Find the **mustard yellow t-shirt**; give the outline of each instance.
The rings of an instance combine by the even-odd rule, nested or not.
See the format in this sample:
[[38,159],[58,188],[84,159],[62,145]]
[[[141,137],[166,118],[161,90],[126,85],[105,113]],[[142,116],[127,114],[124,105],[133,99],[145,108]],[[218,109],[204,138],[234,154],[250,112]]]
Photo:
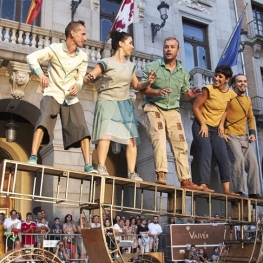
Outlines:
[[238,96],[230,102],[225,125],[225,134],[231,134],[239,136],[246,136],[247,132],[246,131],[247,125],[249,129],[249,134],[255,134],[255,125],[254,116],[252,108],[252,104],[251,100],[248,96],[244,95],[240,96]]
[[208,90],[208,97],[206,100],[200,108],[200,110],[207,125],[214,127],[218,126],[223,115],[226,109],[228,102],[230,101],[238,95],[230,88],[225,92],[223,92],[216,88],[215,89],[213,85],[207,85],[207,86],[203,88],[204,90],[204,88]]

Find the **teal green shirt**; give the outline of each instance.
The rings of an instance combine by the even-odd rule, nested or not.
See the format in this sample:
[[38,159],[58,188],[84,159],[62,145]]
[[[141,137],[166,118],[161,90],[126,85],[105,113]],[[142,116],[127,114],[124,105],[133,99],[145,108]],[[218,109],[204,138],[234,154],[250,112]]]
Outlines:
[[181,94],[185,93],[189,87],[189,80],[190,76],[186,69],[182,67],[180,63],[177,60],[177,65],[175,69],[171,72],[166,66],[163,59],[159,59],[152,62],[147,65],[143,73],[142,81],[147,81],[149,72],[153,69],[157,76],[153,84],[151,84],[151,88],[160,90],[164,88],[169,88],[173,91],[171,93],[164,96],[158,97],[151,97],[145,96],[142,104],[143,106],[148,103],[152,103],[156,104],[160,108],[165,110],[174,109],[178,110],[180,106],[180,102]]

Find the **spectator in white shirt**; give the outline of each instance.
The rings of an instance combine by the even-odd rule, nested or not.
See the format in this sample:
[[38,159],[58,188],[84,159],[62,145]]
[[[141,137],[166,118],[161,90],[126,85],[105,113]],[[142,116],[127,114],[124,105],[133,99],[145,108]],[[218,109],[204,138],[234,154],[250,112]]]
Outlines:
[[94,228],[100,228],[100,223],[99,222],[100,220],[98,215],[94,215],[92,219],[92,222],[91,227]]
[[159,237],[162,233],[163,232],[162,228],[158,222],[158,218],[159,217],[155,216],[153,218],[153,223],[150,223],[148,226],[150,232],[149,236],[150,235],[149,247],[150,251],[155,252],[158,250],[159,241]]
[[122,219],[120,219],[118,223],[114,224],[114,227],[113,227],[115,235],[117,235],[116,238],[116,240],[120,241],[121,239],[122,241],[122,237],[119,235],[123,234],[124,220]]
[[4,234],[5,236],[4,241],[6,245],[6,239],[8,239],[7,242],[7,249],[10,250],[15,249],[19,249],[20,247],[20,240],[18,235],[20,231],[21,227],[21,222],[17,217],[17,211],[15,210],[11,210],[10,214],[10,218],[6,218],[4,222],[4,228],[5,232]]

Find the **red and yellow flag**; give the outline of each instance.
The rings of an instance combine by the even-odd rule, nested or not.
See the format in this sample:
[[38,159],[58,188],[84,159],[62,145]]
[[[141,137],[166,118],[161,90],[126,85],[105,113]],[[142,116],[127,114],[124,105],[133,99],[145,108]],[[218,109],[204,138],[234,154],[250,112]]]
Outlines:
[[33,22],[37,16],[41,8],[43,0],[32,0],[28,13],[26,21],[26,24],[32,24]]

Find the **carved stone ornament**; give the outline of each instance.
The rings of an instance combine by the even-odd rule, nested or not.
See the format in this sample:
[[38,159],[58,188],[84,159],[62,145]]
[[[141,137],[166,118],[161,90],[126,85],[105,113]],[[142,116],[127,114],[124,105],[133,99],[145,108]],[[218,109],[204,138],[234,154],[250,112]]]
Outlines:
[[205,13],[210,14],[204,6],[198,3],[198,1],[194,0],[183,0],[177,3],[183,5],[184,5],[191,8],[198,10]]
[[99,0],[92,0],[92,8],[94,11],[98,11],[99,10],[100,2]]
[[144,18],[145,3],[144,0],[137,0],[138,15],[139,23],[142,23]]
[[11,61],[10,61],[7,67],[8,71],[10,75],[10,81],[9,79],[11,90],[11,95],[16,99],[20,99],[24,96],[24,92],[27,85],[28,85],[29,79],[29,72],[30,72],[27,65],[22,63]]
[[257,44],[253,45],[254,57],[258,59],[260,58],[260,54],[262,49],[262,46],[260,44],[256,43]]

